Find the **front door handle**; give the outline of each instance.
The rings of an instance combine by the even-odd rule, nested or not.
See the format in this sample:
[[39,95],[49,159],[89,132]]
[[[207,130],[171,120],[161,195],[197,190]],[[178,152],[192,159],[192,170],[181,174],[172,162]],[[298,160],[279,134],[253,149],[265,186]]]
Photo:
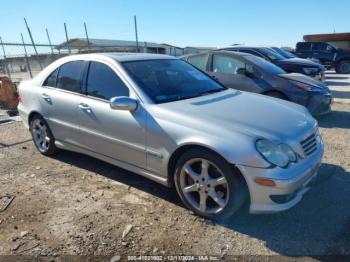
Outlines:
[[91,112],[91,108],[89,107],[90,106],[84,103],[80,103],[79,106],[79,108],[89,113]]

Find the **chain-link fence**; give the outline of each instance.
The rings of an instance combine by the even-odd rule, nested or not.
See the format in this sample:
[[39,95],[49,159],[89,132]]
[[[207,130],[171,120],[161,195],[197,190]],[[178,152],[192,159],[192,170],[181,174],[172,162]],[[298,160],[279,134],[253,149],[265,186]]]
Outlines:
[[163,44],[164,45],[145,42],[141,42],[137,45],[133,45],[130,41],[120,41],[123,42],[127,42],[127,44],[113,46],[113,45],[98,46],[84,45],[80,46],[74,45],[58,45],[36,44],[34,46],[30,44],[12,43],[0,42],[2,49],[2,56],[0,56],[0,75],[9,77],[14,83],[18,83],[24,80],[32,78],[48,65],[60,58],[71,54],[82,53],[111,52],[140,52],[165,54],[177,56],[184,54],[182,49],[171,46]]
[[10,78],[12,82],[17,83],[23,80],[29,79],[33,77],[38,74],[41,70],[54,61],[64,56],[68,55],[67,50],[58,50],[49,45],[44,45],[40,44],[33,47],[33,45],[27,44],[24,45],[19,43],[1,43],[2,53],[0,57],[0,76],[6,76]]

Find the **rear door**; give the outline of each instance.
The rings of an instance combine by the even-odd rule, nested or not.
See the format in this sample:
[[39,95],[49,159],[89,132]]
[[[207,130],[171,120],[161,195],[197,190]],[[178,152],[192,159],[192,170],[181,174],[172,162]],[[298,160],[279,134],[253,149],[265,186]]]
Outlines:
[[203,71],[208,71],[208,60],[209,54],[198,54],[200,55],[196,55],[188,57],[187,61],[191,64],[195,66],[197,68]]
[[49,125],[56,139],[64,142],[77,145],[80,144],[79,128],[77,118],[78,101],[81,94],[82,80],[83,73],[86,65],[85,61],[80,60],[78,61],[74,61],[68,62],[62,65],[56,70],[45,80],[44,85],[47,87],[42,89],[41,98],[41,103],[43,107],[45,107],[48,113],[47,118]]
[[296,46],[296,50],[295,54],[299,57],[304,58],[311,58],[313,57],[313,53],[311,47],[311,43],[309,42],[298,42]]
[[114,97],[123,96],[137,98],[134,93],[122,79],[112,65],[106,64],[104,62],[92,61],[91,60],[87,74],[85,95],[79,98],[79,102],[78,117],[84,148],[99,154],[113,158],[142,168],[146,168],[146,131],[147,113],[140,104],[135,112],[110,109],[110,99]]
[[239,90],[254,92],[258,92],[259,88],[254,80],[254,76],[250,77],[242,74],[237,73],[238,69],[245,68],[249,72],[253,73],[253,69],[251,65],[246,63],[242,60],[234,56],[223,54],[217,54],[213,53],[211,58],[210,65],[210,70],[209,74],[215,78],[222,84],[227,87]]

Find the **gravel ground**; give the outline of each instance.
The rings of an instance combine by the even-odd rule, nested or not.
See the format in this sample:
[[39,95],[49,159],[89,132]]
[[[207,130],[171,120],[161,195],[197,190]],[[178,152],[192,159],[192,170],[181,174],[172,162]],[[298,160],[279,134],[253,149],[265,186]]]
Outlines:
[[70,152],[61,152],[53,157],[46,157],[39,154],[30,139],[29,133],[20,122],[0,125],[0,195],[11,195],[16,197],[4,212],[0,212],[0,255],[38,255],[47,256],[70,255],[119,256],[134,255],[215,255],[222,257],[229,255],[271,255],[275,258],[293,261],[295,255],[307,260],[319,259],[323,255],[350,255],[350,104],[334,103],[333,112],[319,119],[320,125],[326,148],[319,178],[314,186],[305,196],[302,202],[290,210],[272,215],[251,215],[244,211],[228,221],[215,222],[197,217],[185,209],[175,192],[122,169],[83,155]]

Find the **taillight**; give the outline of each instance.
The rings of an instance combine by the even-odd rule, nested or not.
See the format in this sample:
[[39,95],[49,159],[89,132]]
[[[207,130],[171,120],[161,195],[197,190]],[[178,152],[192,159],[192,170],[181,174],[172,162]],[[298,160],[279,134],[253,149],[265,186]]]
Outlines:
[[19,103],[22,103],[22,99],[20,95],[19,91],[16,91],[16,95]]

